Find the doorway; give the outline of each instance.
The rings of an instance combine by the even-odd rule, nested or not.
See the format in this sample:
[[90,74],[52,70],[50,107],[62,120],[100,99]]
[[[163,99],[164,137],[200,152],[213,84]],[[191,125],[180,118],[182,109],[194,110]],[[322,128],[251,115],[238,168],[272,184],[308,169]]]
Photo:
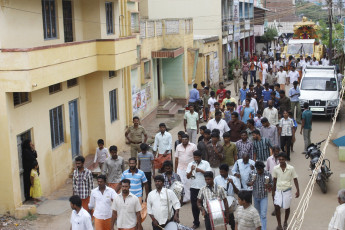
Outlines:
[[64,0],[62,1],[63,7],[63,15],[64,33],[64,41],[67,42],[73,42],[73,27],[72,2],[71,0]]
[[70,127],[71,145],[72,153],[72,157],[73,159],[78,155],[80,154],[80,148],[79,129],[79,125],[78,106],[78,99],[76,99],[69,102],[69,109]]
[[158,59],[156,59],[157,67],[157,81],[158,91],[157,89],[158,93],[158,101],[162,100],[161,99],[161,82],[160,75],[161,77],[160,70],[160,60]]
[[23,203],[25,201],[24,184],[24,172],[22,158],[22,144],[25,140],[30,139],[31,141],[31,130],[28,130],[18,135],[17,136],[17,143],[18,157],[19,173],[20,181],[21,195],[21,199]]

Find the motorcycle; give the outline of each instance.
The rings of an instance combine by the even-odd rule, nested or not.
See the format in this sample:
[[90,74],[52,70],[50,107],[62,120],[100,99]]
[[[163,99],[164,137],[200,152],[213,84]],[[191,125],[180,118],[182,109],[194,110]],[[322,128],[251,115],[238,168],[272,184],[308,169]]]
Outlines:
[[[333,174],[330,167],[330,161],[327,159],[323,159],[322,164],[318,172],[317,176],[316,181],[320,188],[323,193],[327,193],[327,185],[326,183],[331,175]],[[325,140],[322,141],[314,144],[315,143],[310,144],[307,148],[307,152],[304,152],[305,156],[306,159],[310,158],[310,168],[311,170],[315,170],[317,162],[318,162],[321,155],[320,145],[321,147],[321,145]]]

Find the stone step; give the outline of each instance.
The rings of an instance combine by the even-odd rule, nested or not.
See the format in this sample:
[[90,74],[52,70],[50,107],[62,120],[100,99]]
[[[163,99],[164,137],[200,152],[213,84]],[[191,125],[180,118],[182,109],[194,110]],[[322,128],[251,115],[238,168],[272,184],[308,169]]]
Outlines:
[[178,104],[172,101],[171,101],[164,107],[166,108],[159,108],[157,109],[157,113],[161,114],[164,113],[171,113],[177,105]]
[[170,118],[175,116],[175,114],[171,113],[157,113],[156,118]]
[[158,109],[166,109],[166,107],[170,104],[172,100],[171,99],[168,99],[164,100],[160,102],[159,101]]

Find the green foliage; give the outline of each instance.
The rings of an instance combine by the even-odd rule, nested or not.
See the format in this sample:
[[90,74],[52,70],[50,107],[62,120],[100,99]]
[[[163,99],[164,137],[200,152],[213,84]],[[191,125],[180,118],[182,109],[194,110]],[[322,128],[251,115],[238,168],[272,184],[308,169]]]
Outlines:
[[278,33],[277,29],[273,27],[271,27],[267,28],[267,29],[263,36],[261,36],[261,40],[267,43],[273,41],[276,36],[277,38],[278,34]]
[[304,16],[311,20],[315,22],[320,20],[324,20],[326,21],[328,17],[328,13],[327,10],[323,10],[321,5],[314,4],[306,1],[304,0],[300,0],[296,1],[296,15],[299,16]]
[[233,59],[229,61],[228,64],[229,70],[228,74],[228,78],[229,80],[233,80],[233,69],[235,69],[235,66],[238,65],[240,66],[240,61],[237,59]]
[[[336,24],[334,24],[332,34],[332,39],[333,49],[334,47],[337,51],[341,51],[344,49],[343,48],[344,28],[343,28],[342,24],[338,23]],[[324,44],[327,48],[329,44],[329,29],[328,24],[326,24],[322,19],[320,22],[319,20],[320,29],[317,33],[323,45]]]
[[27,220],[32,221],[37,219],[39,217],[37,215],[33,214],[30,212],[28,212],[28,215],[23,218],[23,220]]

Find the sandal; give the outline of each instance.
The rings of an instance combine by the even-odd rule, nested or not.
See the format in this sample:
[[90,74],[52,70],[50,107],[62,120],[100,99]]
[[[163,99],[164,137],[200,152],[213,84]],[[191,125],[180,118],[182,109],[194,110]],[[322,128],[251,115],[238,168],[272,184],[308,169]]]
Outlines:
[[288,225],[287,223],[284,223],[283,228],[285,230],[287,229]]
[[283,230],[283,228],[278,226],[276,229],[277,230]]

